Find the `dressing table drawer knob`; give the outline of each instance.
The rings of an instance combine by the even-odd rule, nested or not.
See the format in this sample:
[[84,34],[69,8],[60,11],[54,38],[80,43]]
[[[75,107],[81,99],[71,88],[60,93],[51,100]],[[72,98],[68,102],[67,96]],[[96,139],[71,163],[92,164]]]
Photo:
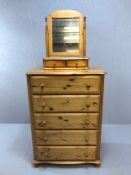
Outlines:
[[87,119],[85,123],[87,124],[85,125],[87,125],[91,124],[90,123]]
[[39,86],[42,88],[46,87],[45,86],[43,83]]
[[42,127],[46,125],[46,121],[42,121],[39,123],[39,127],[40,126]]
[[45,103],[42,103],[41,107],[42,105],[43,109],[45,107]]
[[48,157],[48,153],[46,151],[44,154],[45,157]]
[[86,140],[87,143],[89,140],[88,136],[85,140]]
[[46,136],[45,138],[42,139],[46,142],[47,140]]

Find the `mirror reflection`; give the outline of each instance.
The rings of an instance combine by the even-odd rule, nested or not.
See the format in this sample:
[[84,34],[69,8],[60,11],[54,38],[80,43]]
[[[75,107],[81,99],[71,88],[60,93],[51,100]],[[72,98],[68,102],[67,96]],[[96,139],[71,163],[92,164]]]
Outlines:
[[79,51],[79,18],[69,18],[71,19],[66,18],[62,18],[56,19],[58,18],[53,18],[52,21],[52,25],[53,31],[52,29],[53,41],[53,52],[72,52]]

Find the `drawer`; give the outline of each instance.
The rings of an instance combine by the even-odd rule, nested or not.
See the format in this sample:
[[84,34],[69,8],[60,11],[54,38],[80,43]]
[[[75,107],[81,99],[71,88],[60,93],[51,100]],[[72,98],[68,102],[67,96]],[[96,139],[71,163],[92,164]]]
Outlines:
[[33,106],[33,111],[36,112],[99,112],[99,106],[100,96],[98,95],[34,95],[32,96]]
[[51,68],[61,68],[65,67],[65,61],[64,60],[58,61],[60,60],[47,60],[49,61],[44,61],[44,67]]
[[97,147],[95,146],[36,146],[36,160],[76,160],[74,161],[79,160],[96,160],[97,158]]
[[68,60],[67,63],[67,67],[76,67],[74,68],[83,67],[87,67],[88,63],[86,59],[84,60],[85,59],[81,60]]
[[32,94],[99,94],[100,92],[100,76],[32,76],[31,79],[31,88]]
[[98,129],[98,124],[99,114],[95,113],[34,113],[34,123],[35,129]]
[[73,67],[77,68],[82,67],[87,67],[88,65],[88,60],[86,59],[78,59],[80,60],[77,59],[75,60],[43,60],[44,66],[46,68],[63,68],[67,67],[65,68],[69,67]]
[[35,143],[38,145],[97,145],[97,132],[98,134],[97,130],[47,130],[43,131],[37,130],[38,131],[34,131],[35,135]]

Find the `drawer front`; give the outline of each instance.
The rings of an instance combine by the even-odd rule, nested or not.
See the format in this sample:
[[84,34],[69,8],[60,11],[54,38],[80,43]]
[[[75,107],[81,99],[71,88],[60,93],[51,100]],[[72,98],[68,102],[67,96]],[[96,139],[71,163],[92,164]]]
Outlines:
[[35,129],[98,129],[98,124],[99,114],[95,113],[35,113],[34,116],[34,121]]
[[36,160],[76,160],[74,161],[79,160],[94,160],[98,159],[96,158],[97,152],[97,147],[95,146],[61,146],[63,147],[59,146],[36,146]]
[[76,67],[74,68],[83,67],[87,67],[88,62],[86,61],[88,60],[83,60],[85,59],[81,60],[68,60],[67,63],[67,67]]
[[35,94],[99,94],[100,92],[100,77],[98,76],[62,76],[32,76],[31,79],[31,83],[32,93]]
[[44,61],[44,67],[51,68],[60,68],[65,67],[65,61],[64,60],[62,61],[63,60],[59,61],[51,60],[46,61],[48,60]]
[[54,130],[42,131],[39,130],[35,131],[35,143],[38,145],[97,145],[97,131],[95,130]]
[[87,67],[88,63],[87,59],[80,59],[78,60],[44,60],[44,67],[47,68],[58,68],[73,67],[77,68],[80,67]]
[[33,104],[33,111],[36,112],[99,112],[99,102],[100,96],[98,95],[43,95],[43,96],[38,95],[34,95],[32,96]]

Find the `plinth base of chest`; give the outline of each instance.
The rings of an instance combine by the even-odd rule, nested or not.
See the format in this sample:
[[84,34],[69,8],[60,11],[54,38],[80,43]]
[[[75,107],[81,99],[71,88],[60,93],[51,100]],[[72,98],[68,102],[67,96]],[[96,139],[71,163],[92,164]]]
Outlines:
[[41,161],[33,160],[32,162],[33,166],[37,167],[38,166],[46,164],[62,165],[74,165],[85,164],[89,164],[99,166],[101,165],[101,161],[100,160],[90,161]]

